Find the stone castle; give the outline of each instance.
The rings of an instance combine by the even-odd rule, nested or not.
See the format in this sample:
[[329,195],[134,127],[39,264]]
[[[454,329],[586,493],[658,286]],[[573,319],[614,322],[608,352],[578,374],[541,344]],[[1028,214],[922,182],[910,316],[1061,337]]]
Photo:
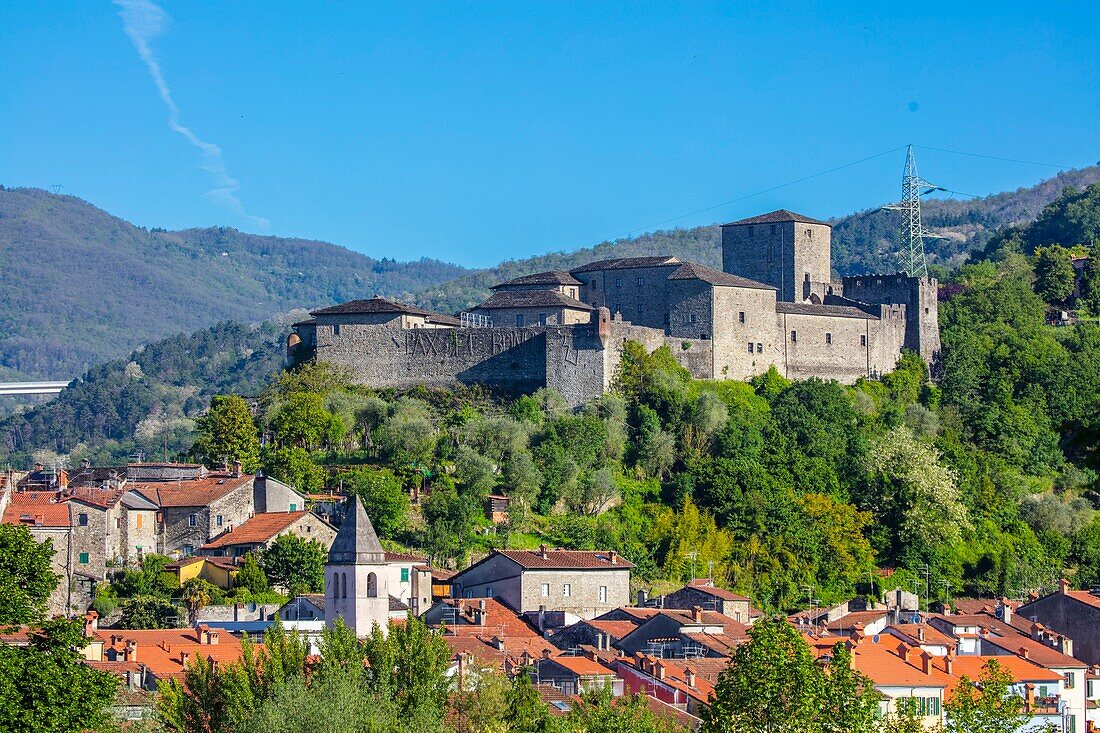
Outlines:
[[774,367],[788,378],[820,377],[850,384],[861,377],[877,377],[893,369],[903,349],[915,351],[930,364],[940,348],[936,280],[893,274],[831,278],[831,226],[785,209],[722,225],[723,272],[671,256],[623,258],[588,263],[569,272],[555,271],[524,276],[495,286],[493,296],[458,317],[432,312],[379,297],[354,301],[314,311],[310,320],[295,324],[287,342],[290,363],[313,359],[348,367],[360,383],[374,387],[447,386],[457,384],[483,384],[521,393],[551,386],[575,406],[603,393],[613,382],[626,340],[638,341],[650,351],[665,345],[696,378],[744,380]]

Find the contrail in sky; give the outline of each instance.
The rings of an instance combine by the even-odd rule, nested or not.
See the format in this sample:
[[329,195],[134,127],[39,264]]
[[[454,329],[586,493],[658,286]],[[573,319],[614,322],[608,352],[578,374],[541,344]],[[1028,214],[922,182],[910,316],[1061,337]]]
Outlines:
[[202,168],[211,175],[214,187],[205,194],[207,198],[266,229],[270,225],[267,219],[249,214],[236,194],[241,184],[228,173],[221,149],[218,145],[203,140],[188,127],[179,122],[179,109],[173,99],[167,82],[150,45],[153,39],[162,33],[169,19],[168,14],[159,6],[150,0],[112,0],[119,7],[124,29],[147,67],[170,114],[168,122],[171,129],[184,137],[190,143],[201,151],[203,159]]

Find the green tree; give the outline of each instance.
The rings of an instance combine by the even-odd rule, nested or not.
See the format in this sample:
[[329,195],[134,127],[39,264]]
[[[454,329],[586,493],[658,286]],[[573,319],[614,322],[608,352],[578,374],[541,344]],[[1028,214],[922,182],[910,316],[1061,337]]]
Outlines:
[[251,712],[257,702],[249,682],[246,670],[239,663],[213,665],[205,654],[194,654],[188,664],[181,679],[169,679],[161,682],[155,704],[155,716],[170,733],[235,733],[251,716]]
[[1028,718],[1023,712],[1024,700],[1010,691],[1013,676],[1003,668],[997,660],[991,659],[984,665],[979,680],[972,680],[964,676],[945,706],[946,720],[945,733],[1015,733]]
[[245,472],[252,473],[260,466],[260,447],[256,428],[248,404],[240,397],[232,395],[217,395],[212,397],[209,411],[197,420],[199,436],[194,449],[207,465],[218,465],[225,461],[240,461]]
[[874,688],[873,682],[864,675],[854,669],[851,651],[845,643],[838,643],[833,649],[832,658],[825,672],[822,693],[822,706],[820,717],[822,733],[879,733],[878,709],[881,696]]
[[0,624],[19,624],[35,622],[44,616],[48,599],[57,586],[60,579],[52,570],[53,549],[51,540],[38,543],[25,525],[0,524]]
[[321,593],[324,589],[324,564],[326,560],[326,551],[316,540],[310,540],[291,534],[285,534],[277,537],[261,556],[260,565],[271,586],[284,589],[292,594],[305,593]]
[[195,626],[199,609],[211,604],[218,595],[222,595],[220,590],[204,579],[196,577],[188,580],[181,587],[181,600],[188,609],[188,622],[190,626]]
[[447,674],[452,654],[439,629],[429,629],[422,620],[410,614],[404,623],[391,625],[387,632],[377,626],[364,643],[365,655],[370,671],[368,688],[381,699],[392,699],[396,703],[398,716],[410,730],[429,731],[442,729],[452,679]]
[[511,733],[550,733],[553,727],[553,721],[548,706],[542,700],[532,681],[527,669],[520,671],[513,679],[510,687],[505,695],[504,706],[504,719]]
[[324,488],[326,477],[325,469],[314,462],[308,450],[294,445],[266,452],[264,460],[265,472],[269,475],[290,485],[300,491],[306,493],[317,492]]
[[271,421],[271,427],[276,440],[280,445],[293,446],[310,450],[337,443],[347,429],[342,422],[325,408],[323,395],[315,393],[291,393],[280,406]]
[[180,609],[171,601],[162,597],[147,595],[142,595],[128,598],[120,603],[121,613],[119,624],[121,628],[132,629],[156,629],[175,628],[180,622]]
[[1035,292],[1048,303],[1063,303],[1073,291],[1075,284],[1075,274],[1069,251],[1064,247],[1057,245],[1050,245],[1036,250],[1035,261]]
[[471,544],[471,535],[478,509],[472,501],[460,494],[449,481],[438,481],[432,488],[430,495],[423,504],[422,512],[427,526],[425,546],[432,558],[436,561],[449,558],[459,558],[465,555]]
[[562,733],[673,733],[678,729],[670,719],[657,717],[651,710],[644,695],[627,695],[615,698],[609,686],[586,693],[562,723]]
[[234,583],[236,588],[246,589],[251,593],[256,595],[270,592],[270,586],[266,576],[261,568],[256,552],[249,552],[242,559]]
[[324,676],[311,681],[303,677],[293,677],[275,685],[270,696],[259,704],[252,715],[236,729],[238,733],[405,733],[416,733],[405,721],[398,718],[394,701],[365,693],[357,678],[352,676]]
[[0,644],[0,729],[9,733],[78,733],[95,728],[110,721],[109,705],[113,700],[119,682],[114,675],[85,665],[79,650],[84,646],[80,623],[61,619],[45,622],[41,628],[31,633],[29,645],[23,646]]
[[736,648],[730,666],[719,675],[710,706],[704,713],[703,732],[708,733],[811,733],[821,730],[819,716],[822,681],[811,650],[795,629],[784,618],[766,618],[756,622],[749,631],[749,641]]
[[1100,255],[1096,254],[1100,251],[1095,245],[1090,251],[1081,278],[1081,295],[1079,303],[1094,317],[1100,317]]
[[344,474],[344,483],[349,493],[358,495],[366,507],[370,507],[370,515],[372,524],[381,537],[392,539],[404,529],[409,508],[409,498],[408,493],[393,472],[387,469],[376,469],[368,467],[359,467]]

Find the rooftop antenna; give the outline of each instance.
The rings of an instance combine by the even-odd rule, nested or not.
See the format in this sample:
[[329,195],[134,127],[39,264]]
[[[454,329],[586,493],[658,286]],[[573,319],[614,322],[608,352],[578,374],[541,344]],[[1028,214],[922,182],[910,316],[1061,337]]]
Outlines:
[[906,164],[902,179],[902,198],[899,202],[883,206],[884,210],[900,211],[903,217],[901,232],[903,248],[900,256],[903,272],[912,277],[927,277],[928,273],[924,245],[924,237],[937,237],[923,228],[921,213],[921,197],[937,190],[942,191],[946,190],[919,177],[913,153],[913,147],[910,143],[907,148]]

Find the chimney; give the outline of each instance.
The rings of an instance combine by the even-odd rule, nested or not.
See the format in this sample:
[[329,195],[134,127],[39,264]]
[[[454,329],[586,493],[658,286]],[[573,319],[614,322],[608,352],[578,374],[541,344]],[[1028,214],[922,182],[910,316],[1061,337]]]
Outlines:
[[185,667],[187,666],[190,659],[190,653],[183,650],[180,654],[181,664]]
[[923,626],[918,626],[917,632],[917,636],[918,640],[923,642],[925,638],[925,635]]
[[617,553],[613,550],[608,552],[609,561],[612,565],[616,565],[618,560]]
[[1070,588],[1070,584],[1068,580],[1064,578],[1059,580],[1059,592],[1063,595],[1068,595]]
[[1030,658],[1029,650],[1025,647],[1021,647],[1018,652],[1021,657],[1026,660]]
[[1030,629],[1030,635],[1033,640],[1041,640],[1045,627],[1041,624],[1037,622],[1033,622]]
[[548,549],[546,545],[542,544],[539,549],[539,552],[541,559],[548,559]]
[[137,652],[137,643],[131,640],[125,648],[123,655],[123,660],[126,662],[134,662],[138,661]]
[[243,466],[241,460],[235,460],[233,464],[233,471],[232,475],[235,477],[240,477],[242,474],[242,470]]
[[505,651],[505,641],[498,636],[494,638],[494,645],[498,651]]
[[1011,624],[1013,612],[1006,598],[1002,598],[998,605],[997,609],[999,618],[1007,624]]
[[545,631],[545,623],[546,605],[540,605],[538,612],[538,629],[541,633]]
[[685,669],[685,681],[688,687],[693,689],[695,688],[696,680],[695,671],[689,667]]
[[922,652],[921,657],[921,667],[925,675],[932,675],[932,656],[926,652]]
[[953,675],[953,664],[955,659],[955,655],[950,652],[944,657],[944,662],[945,672],[949,675]]
[[693,621],[697,622],[701,622],[703,619],[703,609],[699,606],[694,606],[691,611],[691,617]]
[[663,662],[659,661],[654,665],[655,675],[657,679],[663,681],[666,675],[666,668]]
[[1073,640],[1063,635],[1059,637],[1059,651],[1067,656],[1073,656]]
[[88,638],[94,636],[98,628],[98,612],[91,610],[85,614],[84,620],[83,637]]
[[551,655],[551,650],[548,648],[544,648],[542,654],[543,659],[550,659]]
[[636,604],[639,607],[645,607],[647,600],[647,594],[644,589],[640,589],[637,591]]

